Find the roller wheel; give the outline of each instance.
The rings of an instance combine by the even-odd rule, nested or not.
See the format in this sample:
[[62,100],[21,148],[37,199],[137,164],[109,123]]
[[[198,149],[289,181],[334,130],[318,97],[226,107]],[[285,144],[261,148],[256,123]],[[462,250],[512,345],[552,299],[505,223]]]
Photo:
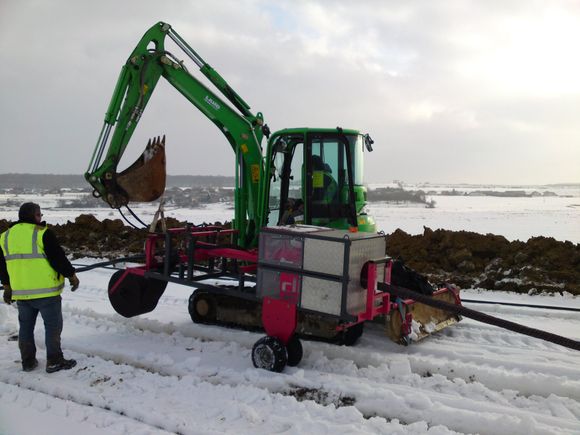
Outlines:
[[213,323],[216,319],[216,307],[215,301],[210,295],[198,292],[193,292],[189,299],[188,310],[192,320],[195,323]]
[[274,372],[281,372],[287,364],[288,358],[286,347],[284,345],[279,339],[270,336],[266,336],[257,341],[254,345],[252,351],[252,359],[254,367],[260,368]]
[[358,323],[345,330],[341,332],[337,338],[337,343],[343,345],[347,346],[351,346],[355,344],[362,335],[364,330],[364,323]]
[[303,356],[303,348],[301,342],[296,335],[293,335],[286,346],[287,354],[287,365],[292,367],[297,366],[300,362]]

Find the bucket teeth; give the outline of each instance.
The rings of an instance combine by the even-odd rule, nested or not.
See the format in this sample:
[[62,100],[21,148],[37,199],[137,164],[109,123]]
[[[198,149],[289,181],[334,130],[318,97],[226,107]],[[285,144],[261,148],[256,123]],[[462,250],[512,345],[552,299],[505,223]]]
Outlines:
[[150,138],[147,144],[147,147],[159,147],[157,146],[164,147],[165,145],[165,135],[161,136],[163,137],[159,136],[152,138]]

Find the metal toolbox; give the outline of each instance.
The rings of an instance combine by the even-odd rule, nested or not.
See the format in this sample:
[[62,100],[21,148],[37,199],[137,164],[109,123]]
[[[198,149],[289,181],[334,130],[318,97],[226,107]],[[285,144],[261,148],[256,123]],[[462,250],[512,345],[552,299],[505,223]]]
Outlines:
[[301,309],[342,318],[349,320],[366,309],[366,289],[361,287],[360,277],[363,266],[369,260],[384,257],[386,250],[386,238],[383,234],[354,232],[302,225],[286,227],[273,227],[261,229],[260,238],[257,293],[259,298],[267,297],[286,300],[295,304]]

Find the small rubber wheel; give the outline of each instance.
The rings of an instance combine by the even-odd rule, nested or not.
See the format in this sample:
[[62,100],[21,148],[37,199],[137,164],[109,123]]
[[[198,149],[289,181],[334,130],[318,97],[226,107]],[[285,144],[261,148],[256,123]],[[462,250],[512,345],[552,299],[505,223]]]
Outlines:
[[303,355],[303,348],[301,342],[296,335],[293,335],[286,346],[287,352],[287,366],[293,367],[298,365],[302,359]]
[[203,323],[205,324],[214,322],[216,319],[216,311],[215,302],[212,297],[206,294],[198,292],[193,292],[189,299],[188,310],[191,318],[194,323]]
[[337,342],[342,345],[349,346],[353,346],[362,335],[364,330],[364,323],[360,323],[356,324],[341,332],[337,338]]
[[288,358],[286,347],[284,345],[279,339],[269,336],[265,336],[255,343],[252,350],[252,360],[254,367],[276,372],[281,372],[287,364]]

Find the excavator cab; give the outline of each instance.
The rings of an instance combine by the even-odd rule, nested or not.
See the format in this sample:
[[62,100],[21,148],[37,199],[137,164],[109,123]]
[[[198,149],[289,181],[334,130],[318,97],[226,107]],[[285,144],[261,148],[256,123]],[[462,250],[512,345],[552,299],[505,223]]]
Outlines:
[[270,140],[270,152],[268,156],[270,167],[269,191],[267,213],[267,226],[274,226],[301,223],[343,229],[356,228],[362,231],[374,232],[375,228],[374,221],[365,213],[366,189],[363,184],[363,151],[365,147],[365,137],[353,130],[337,129],[290,129],[277,132]]

